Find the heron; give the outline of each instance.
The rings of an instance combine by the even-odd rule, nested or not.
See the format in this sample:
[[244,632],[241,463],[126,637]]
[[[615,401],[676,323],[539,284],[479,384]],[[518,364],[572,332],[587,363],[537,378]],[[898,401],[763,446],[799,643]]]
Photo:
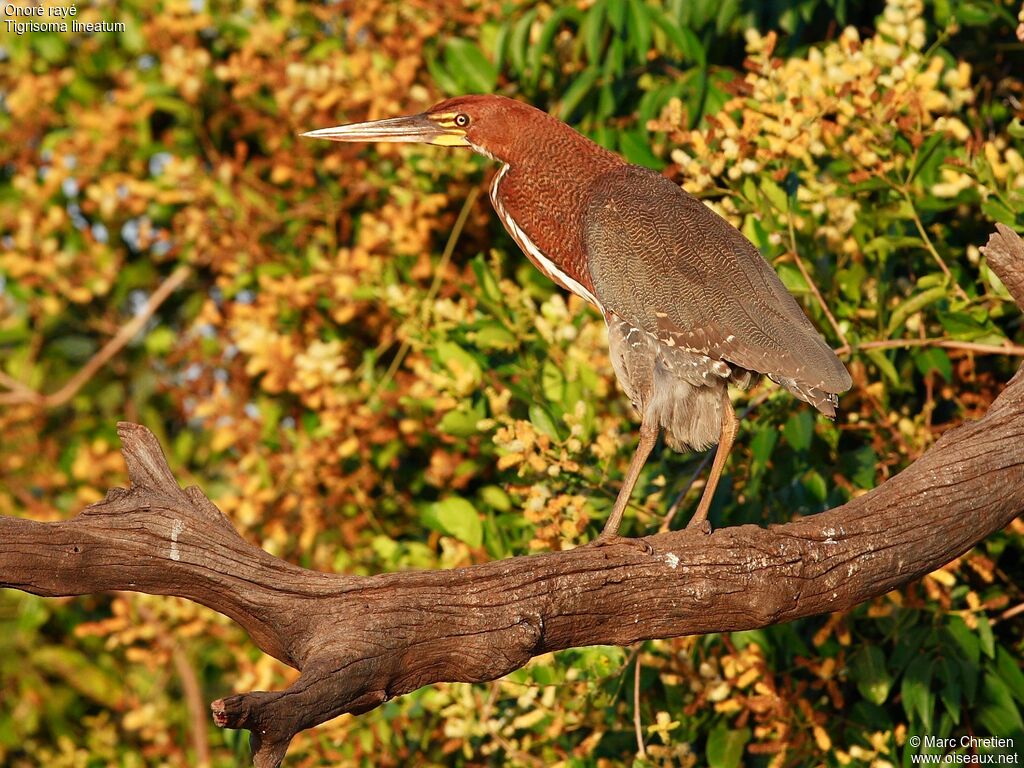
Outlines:
[[702,496],[688,526],[707,529],[710,506],[738,430],[738,420],[728,394],[729,385],[745,388],[764,375],[830,418],[835,418],[839,395],[852,385],[849,373],[756,247],[734,225],[660,173],[628,162],[539,108],[499,95],[466,95],[442,101],[423,113],[313,130],[302,136],[341,142],[407,142],[467,148],[501,164],[490,185],[490,200],[505,229],[530,261],[556,284],[593,305],[607,324],[610,359],[617,379],[640,419],[639,440],[613,507],[596,544],[613,543],[639,477],[662,431],[668,446],[677,451],[700,451],[718,445]]

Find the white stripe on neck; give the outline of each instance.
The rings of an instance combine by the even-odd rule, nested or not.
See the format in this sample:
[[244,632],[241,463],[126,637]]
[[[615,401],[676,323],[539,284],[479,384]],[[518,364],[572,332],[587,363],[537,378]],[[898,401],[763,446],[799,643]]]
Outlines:
[[600,309],[601,306],[593,294],[577,281],[563,272],[534,244],[506,210],[500,201],[498,194],[499,185],[510,167],[506,162],[495,177],[490,187],[490,197],[494,208],[512,237],[523,251],[527,254],[542,273],[561,287],[581,297]]

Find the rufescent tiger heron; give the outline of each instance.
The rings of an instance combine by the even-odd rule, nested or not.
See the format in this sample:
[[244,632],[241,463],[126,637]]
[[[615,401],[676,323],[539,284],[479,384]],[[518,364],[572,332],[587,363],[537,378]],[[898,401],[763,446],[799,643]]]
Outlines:
[[677,450],[701,450],[719,444],[703,494],[689,526],[704,526],[714,492],[739,426],[727,392],[729,383],[744,388],[762,373],[831,418],[835,415],[838,394],[851,387],[850,375],[756,248],[733,226],[679,186],[651,170],[632,165],[541,110],[511,99],[492,95],[468,95],[441,102],[424,113],[310,131],[303,136],[343,142],[413,142],[469,148],[502,164],[490,187],[490,198],[507,231],[536,267],[558,285],[595,305],[607,322],[611,357],[617,378],[641,418],[639,443],[599,542],[613,541],[640,473],[663,428],[669,445]]

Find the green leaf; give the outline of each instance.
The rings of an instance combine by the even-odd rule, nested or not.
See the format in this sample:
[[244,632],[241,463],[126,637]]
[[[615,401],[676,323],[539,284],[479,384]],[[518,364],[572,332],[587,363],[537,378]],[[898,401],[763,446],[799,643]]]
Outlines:
[[581,102],[592,90],[600,74],[599,70],[595,68],[589,68],[581,73],[563,93],[558,113],[563,120],[568,120]]
[[814,428],[814,417],[808,409],[801,409],[791,415],[783,428],[783,434],[788,444],[795,450],[799,452],[805,452],[810,446]]
[[62,61],[67,55],[67,46],[59,32],[46,32],[40,33],[30,33],[32,38],[32,48],[44,59],[52,64],[56,64]]
[[471,334],[470,338],[480,349],[489,350],[511,351],[517,347],[519,342],[514,334],[497,322],[489,322],[481,325],[480,329]]
[[477,46],[466,40],[459,38],[452,38],[445,44],[445,60],[448,72],[465,87],[466,92],[477,93],[491,93],[495,88],[497,81],[497,71],[494,65],[480,50]]
[[1012,696],[1024,705],[1024,672],[1021,671],[1020,662],[1011,656],[1003,647],[999,646],[996,650],[996,666],[999,676],[1006,685]]
[[471,260],[471,266],[475,274],[478,287],[484,296],[490,303],[499,305],[503,303],[504,299],[498,280],[490,266],[481,254]]
[[904,709],[908,717],[912,720],[916,717],[927,732],[931,730],[933,721],[934,697],[931,687],[934,665],[932,660],[926,656],[919,655],[912,660],[903,675],[901,686],[901,697]]
[[946,630],[959,648],[962,656],[975,666],[979,663],[981,655],[980,644],[976,635],[966,625],[962,618],[958,616],[950,616]]
[[828,488],[827,484],[823,477],[816,470],[808,470],[802,478],[802,485],[812,498],[819,502],[824,502],[827,496]]
[[938,318],[944,329],[955,338],[969,340],[986,334],[990,331],[966,312],[938,312]]
[[773,645],[769,638],[769,632],[763,629],[757,629],[732,632],[729,636],[732,642],[737,649],[743,649],[750,645],[758,646],[762,649],[769,648]]
[[936,149],[945,141],[946,137],[944,133],[940,132],[930,135],[920,147],[914,157],[915,161],[914,167],[907,179],[908,183],[914,179],[931,158]]
[[475,384],[479,383],[482,377],[481,367],[474,356],[453,342],[447,341],[438,345],[437,351],[440,360],[456,377],[468,372]]
[[620,146],[622,153],[629,162],[655,170],[662,170],[666,164],[652,152],[648,144],[648,134],[643,129],[620,133],[619,138]]
[[564,650],[556,653],[556,660],[566,668],[570,668],[579,673],[579,680],[602,680],[621,671],[627,660],[627,649],[616,646],[607,646],[599,645],[581,648]]
[[850,676],[856,683],[858,690],[864,698],[878,706],[884,704],[888,697],[892,687],[893,680],[887,669],[884,654],[877,646],[863,646],[854,656],[850,664]]
[[941,284],[923,291],[911,297],[903,302],[894,309],[887,324],[886,337],[891,337],[904,323],[908,317],[933,303],[946,297],[949,292],[944,280]]
[[981,675],[981,671],[979,667],[965,660],[958,660],[961,674],[960,678],[963,684],[964,700],[968,706],[973,706],[976,701],[979,684]]
[[147,354],[161,357],[168,353],[174,346],[176,342],[177,336],[172,329],[166,326],[158,326],[151,331],[145,338],[145,347]]
[[650,18],[662,31],[675,48],[689,60],[697,64],[702,68],[706,65],[706,53],[703,45],[695,33],[687,26],[677,26],[669,16],[656,6],[649,7]]
[[45,601],[37,598],[16,593],[7,594],[17,594],[17,609],[14,615],[16,620],[9,626],[14,630],[12,638],[9,634],[3,637],[3,641],[16,640],[21,635],[28,635],[33,633],[47,622],[50,618],[54,608],[58,607],[58,604]]
[[516,22],[511,31],[508,47],[509,58],[515,73],[520,76],[525,75],[527,59],[529,48],[529,33],[537,14],[537,9],[535,8],[528,12]]
[[554,440],[560,440],[557,428],[554,421],[551,416],[545,408],[537,403],[533,403],[529,407],[530,422],[539,430]]
[[754,476],[765,470],[778,439],[778,430],[772,425],[766,425],[759,428],[751,441],[752,460],[751,471]]
[[964,2],[958,6],[957,13],[957,18],[963,25],[968,26],[986,27],[992,24],[992,14],[991,10],[973,2]]
[[878,456],[870,446],[862,446],[854,451],[843,454],[842,459],[844,467],[844,473],[858,488],[871,489],[875,484],[878,465]]
[[477,424],[485,417],[485,408],[482,402],[472,404],[465,402],[461,403],[458,407],[444,414],[438,423],[438,428],[441,432],[458,437],[468,437],[478,432]]
[[776,268],[778,276],[785,286],[791,293],[798,294],[805,294],[810,292],[810,287],[797,266],[791,263],[778,264]]
[[[507,54],[511,29],[510,25],[503,23],[501,24],[488,24],[481,31],[481,42],[484,46],[484,50],[492,55],[495,66],[499,73],[503,70]],[[484,37],[485,29],[489,39],[485,42]]]
[[136,55],[143,53],[146,49],[146,38],[142,29],[141,20],[126,14],[117,19],[124,24],[124,31],[119,34],[119,41],[126,51]]
[[951,382],[953,373],[951,362],[947,353],[941,348],[934,347],[920,350],[914,353],[914,361],[917,368],[922,375],[926,375],[932,371],[938,372],[946,382]]
[[785,191],[777,184],[768,177],[764,177],[761,181],[760,187],[762,192],[772,206],[778,211],[783,213],[787,213],[789,209],[789,200]]
[[581,28],[581,37],[583,38],[588,59],[593,64],[597,62],[600,57],[605,34],[604,20],[607,8],[606,0],[598,0],[587,14]]
[[986,262],[982,262],[980,266],[980,270],[983,277],[990,287],[993,294],[1004,300],[1012,300],[1010,295],[1005,285],[997,274],[991,270]]
[[555,36],[567,18],[571,18],[578,21],[580,17],[580,11],[572,5],[564,5],[555,10],[544,24],[539,35],[536,40],[530,47],[530,62],[531,70],[535,77],[541,72],[543,56],[551,47]]
[[611,26],[616,32],[620,31],[625,23],[627,10],[626,0],[606,0],[608,20]]
[[625,62],[625,47],[621,37],[614,36],[607,50],[602,70],[607,81],[603,90],[600,105],[602,109],[600,116],[610,116],[614,113],[615,99],[612,89],[612,83],[623,69]]
[[488,485],[480,489],[479,496],[482,503],[486,506],[498,512],[508,512],[512,510],[512,503],[510,498],[506,492],[498,486],[494,485]]
[[741,763],[745,746],[750,739],[751,731],[746,728],[731,731],[725,723],[719,723],[711,731],[708,737],[707,744],[706,757],[709,768],[738,768]]
[[462,497],[453,496],[427,506],[422,516],[422,522],[432,529],[461,540],[473,549],[482,545],[483,527],[478,512],[472,504]]
[[727,33],[733,20],[738,13],[740,4],[739,0],[722,0],[718,5],[718,12],[716,18],[716,32],[721,36]]
[[629,19],[628,32],[633,45],[633,49],[638,61],[645,62],[647,53],[651,49],[652,32],[651,18],[648,14],[648,6],[641,0],[629,0]]
[[861,301],[863,285],[867,277],[867,272],[862,264],[852,264],[850,267],[838,270],[835,274],[835,281],[844,295],[853,303],[859,305]]
[[993,658],[995,654],[995,643],[990,623],[986,615],[977,615],[978,636],[981,649],[984,654],[990,658]]
[[874,238],[865,245],[864,250],[864,254],[870,254],[878,252],[887,253],[897,250],[919,248],[925,248],[924,242],[919,237],[903,236],[892,236],[887,235]]
[[51,341],[48,346],[48,352],[65,358],[73,362],[84,362],[93,356],[97,348],[96,342],[90,337],[85,335],[74,334],[64,336]]
[[1002,223],[1012,228],[1017,228],[1017,217],[1014,212],[996,197],[990,197],[981,204],[981,209],[988,217],[997,222]]
[[61,677],[69,685],[82,695],[108,708],[116,708],[120,705],[123,692],[121,680],[98,665],[94,659],[75,649],[50,645],[35,648],[31,654],[31,663]]
[[427,68],[434,82],[442,92],[450,96],[458,95],[461,91],[459,83],[449,74],[438,60],[432,57],[428,56],[426,60]]
[[946,658],[938,660],[938,677],[942,684],[940,691],[940,697],[948,713],[955,723],[959,723],[961,714],[961,703],[963,695],[960,676],[960,665]]
[[561,403],[565,395],[565,378],[560,368],[548,358],[542,366],[541,379],[542,390],[546,399],[550,402],[557,403]]
[[988,733],[1008,738],[1019,739],[1024,736],[1024,723],[1008,687],[1003,680],[988,671],[984,677],[979,705],[975,713],[976,722]]
[[903,382],[896,369],[883,350],[879,349],[870,349],[865,353],[878,368],[884,377],[895,387],[902,387]]

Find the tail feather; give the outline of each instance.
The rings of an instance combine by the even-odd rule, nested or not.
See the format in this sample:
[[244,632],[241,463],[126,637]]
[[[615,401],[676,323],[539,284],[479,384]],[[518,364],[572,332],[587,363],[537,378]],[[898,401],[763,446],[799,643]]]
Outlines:
[[838,395],[816,387],[809,386],[792,378],[787,377],[770,375],[769,378],[784,387],[799,399],[809,403],[827,417],[834,419],[838,408]]

